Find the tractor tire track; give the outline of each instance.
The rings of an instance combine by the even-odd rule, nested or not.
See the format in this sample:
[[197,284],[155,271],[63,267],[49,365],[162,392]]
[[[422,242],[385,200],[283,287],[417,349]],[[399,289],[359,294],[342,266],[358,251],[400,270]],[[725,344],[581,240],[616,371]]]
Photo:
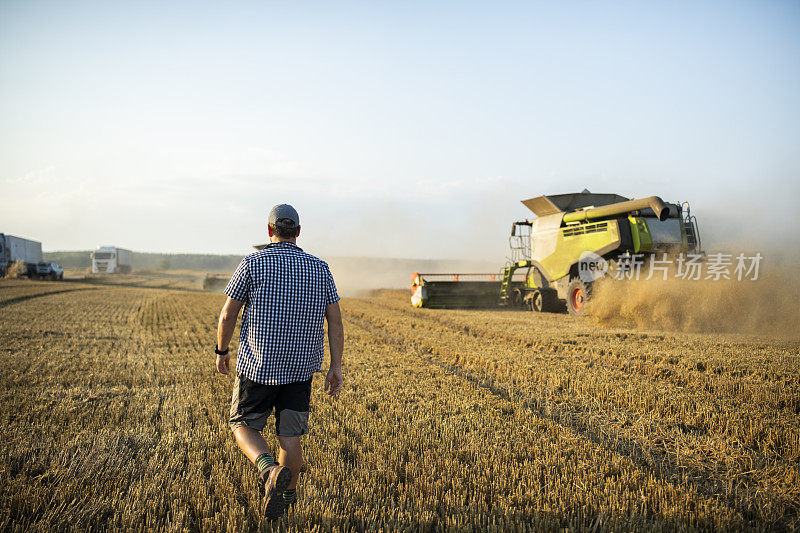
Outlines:
[[[397,306],[374,300],[360,299],[360,304],[427,324],[432,324],[441,329],[482,342],[489,340],[496,341],[525,350],[531,350],[555,355],[575,357],[591,365],[599,364],[606,368],[626,373],[639,372],[670,386],[677,394],[686,384],[685,377],[675,372],[659,373],[659,369],[653,365],[641,363],[645,358],[623,346],[605,347],[594,346],[587,342],[568,338],[542,340],[469,325],[447,317],[421,315],[415,310]],[[707,395],[707,401],[712,402],[722,408],[733,409],[744,401],[752,402],[751,398],[741,393],[714,389],[714,393]],[[618,333],[613,336],[623,340],[630,338],[645,340],[652,338],[646,334]],[[721,379],[722,373],[709,376],[706,381],[711,382]],[[655,341],[664,341],[664,336],[654,336]],[[696,384],[710,390],[709,383]],[[631,361],[639,362],[636,368],[632,366]],[[581,338],[589,334],[578,334]]]
[[[579,333],[570,338],[553,338],[537,339],[536,331],[523,336],[518,333],[505,333],[502,328],[490,328],[462,322],[458,317],[422,314],[405,306],[392,305],[393,301],[358,300],[359,304],[376,309],[380,315],[391,313],[409,319],[409,323],[426,324],[482,343],[489,341],[516,346],[525,351],[543,352],[557,356],[569,356],[586,364],[587,368],[597,367],[624,373],[636,379],[646,379],[670,387],[670,392],[679,395],[689,386],[704,391],[703,400],[718,409],[733,412],[740,411],[742,404],[757,405],[763,410],[781,409],[787,406],[796,413],[800,412],[800,398],[796,387],[782,391],[780,404],[768,393],[757,398],[752,395],[753,387],[731,386],[730,377],[742,378],[742,372],[715,366],[711,372],[705,372],[707,361],[694,362],[679,368],[680,357],[667,357],[652,346],[668,346],[671,351],[681,353],[696,352],[696,341],[689,344],[659,335],[620,332],[607,334]],[[715,351],[722,349],[733,359],[738,359],[742,349],[751,352],[764,347],[740,344],[734,345],[703,339],[704,346]],[[768,370],[771,380],[780,386],[780,382],[790,383],[794,378],[794,373],[774,367]],[[635,341],[634,350],[626,344],[609,346],[609,339],[615,339],[617,343]],[[747,447],[747,453],[762,454],[758,448]]]
[[[508,402],[520,406],[519,412],[531,412],[530,407],[521,402],[518,397],[499,387],[494,383],[455,365],[450,365],[427,356],[415,347],[413,342],[385,333],[381,328],[362,315],[345,312],[344,318],[347,331],[355,330],[358,337],[363,338],[362,342],[379,347],[394,349],[399,353],[410,358],[404,358],[411,367],[431,367],[431,374],[442,373],[456,378],[463,383],[464,391],[474,387],[481,389],[496,401]],[[540,420],[555,428],[559,428],[561,432],[569,434],[569,441],[581,439],[593,446],[597,453],[615,452],[595,439],[591,439],[553,417],[541,416],[537,413],[532,413]],[[646,475],[649,471],[626,454],[618,454],[630,463],[630,468]],[[522,434],[525,442],[529,439],[535,443],[541,436],[524,425],[520,426],[529,432]],[[733,507],[717,500],[716,504],[733,514]],[[602,521],[602,514],[594,521],[595,527]],[[686,491],[686,485],[675,488],[680,491]],[[653,477],[663,484],[670,485],[662,479]],[[461,391],[462,384],[454,388]],[[547,481],[542,480],[542,484],[547,485]],[[407,372],[401,368],[399,372]],[[490,448],[486,453],[492,453]],[[592,532],[597,528],[590,528]]]
[[66,293],[90,290],[97,290],[94,288],[90,288],[77,288],[63,289],[27,295],[11,298],[6,300],[0,301],[0,308],[42,297]]
[[499,397],[517,403],[535,417],[551,421],[604,448],[615,452],[631,461],[635,465],[665,483],[691,486],[706,497],[724,501],[728,507],[736,510],[748,521],[754,524],[765,525],[758,513],[759,501],[770,500],[784,500],[787,507],[783,522],[766,524],[771,528],[785,528],[790,524],[797,524],[798,509],[794,501],[787,501],[779,494],[762,485],[747,482],[746,477],[733,486],[726,487],[724,480],[705,470],[685,464],[679,464],[677,458],[662,448],[654,448],[614,432],[612,427],[592,424],[588,417],[577,411],[562,408],[544,399],[522,394],[500,383],[488,372],[474,372],[459,365],[442,361],[435,356],[437,350],[434,343],[428,344],[410,339],[384,328],[366,314],[350,311],[345,308],[344,313],[348,319],[384,342],[423,361],[460,377],[478,387],[486,389]]

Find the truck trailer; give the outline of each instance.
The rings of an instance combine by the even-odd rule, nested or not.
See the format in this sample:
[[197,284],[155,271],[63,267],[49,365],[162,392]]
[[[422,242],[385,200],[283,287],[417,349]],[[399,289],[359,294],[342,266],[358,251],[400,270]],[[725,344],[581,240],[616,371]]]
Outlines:
[[92,273],[130,273],[132,269],[131,267],[132,261],[132,252],[129,250],[112,246],[100,246],[91,254],[92,266]]
[[36,275],[37,264],[42,261],[42,246],[40,242],[0,233],[0,277],[5,276],[11,266],[18,261],[25,264],[27,276],[32,277]]

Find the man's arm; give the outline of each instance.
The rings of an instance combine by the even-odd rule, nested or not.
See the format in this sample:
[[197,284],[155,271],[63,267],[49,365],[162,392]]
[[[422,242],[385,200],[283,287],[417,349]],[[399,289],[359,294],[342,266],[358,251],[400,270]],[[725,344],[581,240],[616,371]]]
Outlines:
[[325,383],[325,390],[331,395],[337,394],[340,390],[343,382],[342,369],[342,359],[344,344],[344,332],[340,307],[338,301],[326,306],[325,315],[328,326],[328,335],[331,359],[330,368],[327,375]]
[[[219,317],[217,337],[217,349],[221,351],[227,350],[234,332],[236,321],[240,310],[244,303],[240,301],[228,297],[222,309]],[[230,354],[225,355],[217,355],[216,362],[217,371],[222,374],[227,375],[229,371]]]

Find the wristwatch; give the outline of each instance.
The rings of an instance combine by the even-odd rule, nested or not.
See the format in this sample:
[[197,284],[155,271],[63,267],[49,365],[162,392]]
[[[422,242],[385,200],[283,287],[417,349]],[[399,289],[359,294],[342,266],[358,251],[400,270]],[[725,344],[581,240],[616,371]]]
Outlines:
[[216,344],[215,347],[215,353],[218,355],[225,356],[223,355],[228,355],[229,351],[229,349],[225,349],[224,351],[219,350],[218,346]]

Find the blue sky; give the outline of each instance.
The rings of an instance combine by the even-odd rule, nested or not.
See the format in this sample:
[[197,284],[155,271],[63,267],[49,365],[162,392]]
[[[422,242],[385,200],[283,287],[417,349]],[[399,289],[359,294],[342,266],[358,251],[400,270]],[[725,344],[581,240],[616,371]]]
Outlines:
[[589,190],[691,201],[708,243],[716,246],[771,245],[772,209],[791,227],[800,228],[794,208],[800,187],[800,2],[563,2],[559,3],[385,2],[6,2],[0,13],[0,231],[42,240],[45,249],[87,249],[107,242],[143,251],[244,253],[264,236],[266,213],[274,203],[291,202],[300,210],[305,248],[322,255],[503,259],[511,221],[532,216],[518,201],[541,194]]

